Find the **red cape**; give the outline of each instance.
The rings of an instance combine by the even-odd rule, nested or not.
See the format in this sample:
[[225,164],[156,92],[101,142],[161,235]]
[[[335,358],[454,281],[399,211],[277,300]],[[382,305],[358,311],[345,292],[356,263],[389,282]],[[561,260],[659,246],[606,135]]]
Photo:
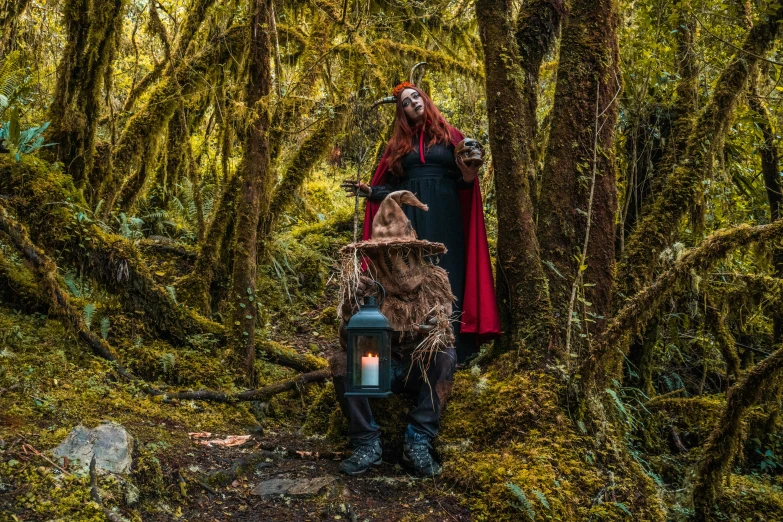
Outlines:
[[[465,287],[461,302],[461,333],[478,335],[480,343],[488,341],[500,335],[500,320],[496,300],[479,184],[477,179],[469,189],[460,189],[459,193],[465,244]],[[366,204],[363,234],[363,240],[370,239],[372,234],[372,223],[381,203],[367,200]],[[388,171],[387,153],[384,153],[371,181],[372,186],[385,184]],[[453,145],[458,144],[465,136],[457,129],[450,126],[450,137]]]

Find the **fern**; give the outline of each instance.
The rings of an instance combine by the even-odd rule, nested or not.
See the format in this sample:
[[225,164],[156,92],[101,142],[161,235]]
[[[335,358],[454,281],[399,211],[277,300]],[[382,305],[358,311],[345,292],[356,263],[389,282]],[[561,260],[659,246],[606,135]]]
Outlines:
[[76,284],[76,282],[70,274],[65,274],[64,278],[66,285],[73,296],[77,297],[81,297],[82,295],[80,290]]
[[104,316],[101,320],[101,336],[103,340],[107,340],[109,332],[110,326],[110,319],[106,316]]
[[551,510],[550,504],[549,504],[547,499],[544,493],[537,489],[533,489],[532,491],[534,495],[538,498],[541,503],[547,510]]
[[169,373],[175,366],[175,355],[171,353],[167,353],[161,356],[160,361],[161,367],[164,373]]
[[18,51],[14,51],[5,57],[0,67],[0,119],[2,119],[6,110],[15,103],[16,99],[29,80],[30,76],[29,70],[21,65],[21,55]]
[[179,304],[177,302],[176,294],[175,290],[173,286],[166,286],[165,288],[171,298],[174,302],[175,304]]
[[522,489],[517,485],[511,482],[505,484],[505,485],[519,502],[510,504],[514,507],[527,515],[528,519],[532,522],[534,522],[536,514],[530,502]]
[[89,331],[92,321],[96,308],[94,304],[90,303],[85,305],[83,312],[85,325]]

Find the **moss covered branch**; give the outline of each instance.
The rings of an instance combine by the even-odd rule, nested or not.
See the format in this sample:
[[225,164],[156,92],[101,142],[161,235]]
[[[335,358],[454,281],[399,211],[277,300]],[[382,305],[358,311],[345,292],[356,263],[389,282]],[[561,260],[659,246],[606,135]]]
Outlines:
[[687,134],[687,145],[682,159],[667,178],[660,195],[629,238],[625,259],[619,264],[618,277],[621,292],[630,297],[652,279],[658,256],[666,247],[679,226],[681,219],[691,207],[704,177],[712,168],[716,144],[721,142],[730,122],[739,97],[744,91],[751,73],[759,61],[758,57],[766,55],[772,47],[778,32],[779,23],[783,15],[783,9],[778,9],[766,21],[755,26],[749,31],[740,51],[721,74],[715,85],[712,97]]
[[705,445],[702,458],[697,470],[693,493],[695,512],[695,520],[700,521],[713,520],[713,510],[722,489],[722,479],[728,472],[738,450],[743,418],[748,409],[757,404],[762,397],[764,389],[783,371],[783,348],[780,348],[745,374],[739,382],[729,390],[723,411]]
[[591,357],[587,360],[580,371],[583,380],[595,380],[600,388],[617,374],[619,361],[626,352],[632,335],[643,330],[664,299],[691,278],[692,272],[704,271],[737,248],[774,241],[783,237],[783,220],[771,224],[755,226],[743,225],[731,229],[718,231],[703,241],[701,245],[685,253],[679,261],[652,283],[626,302],[605,331],[596,341],[598,346]]
[[[161,335],[180,344],[187,344],[190,336],[197,334],[211,334],[220,340],[226,340],[226,331],[222,325],[209,320],[176,302],[168,291],[156,283],[136,247],[123,237],[106,232],[99,223],[89,219],[83,210],[87,206],[68,177],[38,159],[25,157],[18,163],[4,155],[0,155],[0,189],[11,196],[9,202],[19,216],[25,216],[25,223],[34,235],[33,240],[47,250],[59,252],[62,258],[75,266],[79,266],[109,291],[116,295],[126,311],[141,317]],[[261,343],[260,346],[271,362],[307,371],[324,367],[324,361],[312,356],[298,354],[293,350]]]
[[201,400],[224,403],[228,403],[248,401],[260,401],[265,400],[275,395],[295,389],[306,384],[322,382],[330,378],[331,374],[329,370],[320,370],[298,375],[294,378],[257,389],[253,389],[237,393],[228,393],[210,390],[203,390],[187,392],[171,393],[164,394],[164,400]]

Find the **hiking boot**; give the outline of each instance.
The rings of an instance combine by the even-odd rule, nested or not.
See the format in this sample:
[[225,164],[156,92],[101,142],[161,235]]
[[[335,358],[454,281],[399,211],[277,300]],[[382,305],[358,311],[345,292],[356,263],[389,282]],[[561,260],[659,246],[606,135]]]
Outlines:
[[360,445],[354,448],[353,453],[350,457],[343,460],[339,466],[341,471],[349,475],[358,475],[368,470],[372,465],[379,466],[382,461],[382,450],[379,439],[372,442]]
[[406,440],[404,447],[403,461],[414,470],[417,475],[423,477],[431,477],[438,476],[442,471],[441,465],[433,459],[430,451],[431,447],[428,436],[409,431],[406,435]]

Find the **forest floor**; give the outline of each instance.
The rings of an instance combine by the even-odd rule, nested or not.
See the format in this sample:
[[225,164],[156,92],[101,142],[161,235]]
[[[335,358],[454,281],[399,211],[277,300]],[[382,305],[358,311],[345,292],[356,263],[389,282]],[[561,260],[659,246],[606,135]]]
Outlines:
[[[286,394],[261,405],[240,404],[234,406],[187,402],[167,404],[146,395],[127,383],[117,380],[110,366],[91,356],[57,319],[0,308],[0,380],[17,383],[16,387],[0,386],[0,522],[43,520],[104,520],[99,506],[90,500],[89,475],[70,469],[75,475],[69,478],[46,459],[50,451],[79,423],[91,428],[108,419],[122,424],[136,439],[132,478],[105,476],[98,481],[104,502],[129,520],[158,521],[180,520],[297,521],[343,520],[352,521],[465,521],[471,519],[465,502],[449,481],[414,478],[399,464],[400,448],[387,448],[384,464],[354,478],[339,473],[339,461],[349,454],[344,438],[302,434],[307,410],[318,398],[307,390]],[[295,318],[285,343],[303,353],[312,353],[318,345],[322,356],[337,347],[332,336],[317,333],[325,327],[317,319],[325,314],[322,304]],[[322,478],[327,485],[308,495],[255,495],[252,490],[261,483],[276,479],[296,480]],[[168,364],[176,369],[158,368],[168,355],[156,353],[145,358],[170,380],[189,379],[179,354]],[[250,436],[242,445],[228,447],[201,444],[197,431],[209,439],[222,439],[231,435]],[[128,501],[131,482],[140,488],[142,500],[137,504]],[[204,365],[206,379],[217,370],[198,357]],[[271,381],[280,379],[276,370],[265,377]],[[139,373],[154,371],[137,362]],[[210,480],[222,472],[229,479]]]

